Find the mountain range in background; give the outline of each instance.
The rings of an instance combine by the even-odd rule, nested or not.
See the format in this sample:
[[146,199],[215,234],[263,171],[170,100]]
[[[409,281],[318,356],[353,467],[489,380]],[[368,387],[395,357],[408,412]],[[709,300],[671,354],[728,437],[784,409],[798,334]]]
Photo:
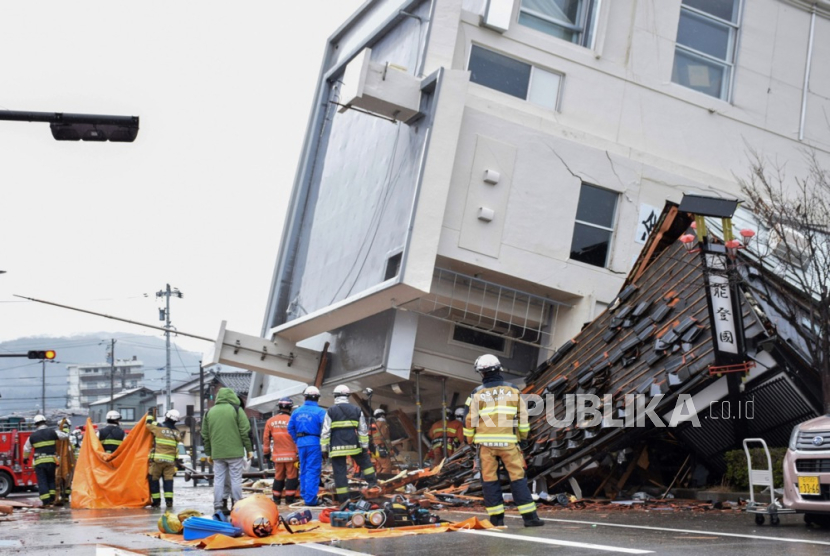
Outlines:
[[[141,385],[154,390],[163,389],[165,382],[166,350],[164,337],[122,333],[96,333],[62,337],[44,336],[28,337],[0,343],[0,353],[25,353],[30,350],[56,350],[56,359],[45,363],[46,401],[47,409],[61,409],[66,407],[68,384],[68,365],[81,364],[109,364],[110,341],[115,338],[115,360],[129,360],[134,357],[143,363],[144,381]],[[42,391],[44,364],[39,360],[2,357],[0,361],[0,415],[23,411],[42,410]],[[202,354],[185,350],[177,346],[173,337],[171,343],[171,379],[173,387],[190,379],[192,375],[198,373]]]

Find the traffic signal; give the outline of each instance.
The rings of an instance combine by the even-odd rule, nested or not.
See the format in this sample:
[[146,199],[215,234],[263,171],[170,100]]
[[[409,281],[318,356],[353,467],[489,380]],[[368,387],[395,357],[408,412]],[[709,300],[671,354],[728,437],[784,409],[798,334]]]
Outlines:
[[27,352],[27,357],[30,359],[38,359],[53,360],[56,356],[56,352],[53,350],[31,350]]

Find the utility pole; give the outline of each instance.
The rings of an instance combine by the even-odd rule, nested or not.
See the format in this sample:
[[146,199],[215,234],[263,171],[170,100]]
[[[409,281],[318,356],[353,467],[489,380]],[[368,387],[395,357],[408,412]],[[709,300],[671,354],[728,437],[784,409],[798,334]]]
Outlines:
[[171,295],[176,297],[183,298],[183,293],[176,288],[171,288],[170,284],[166,284],[165,290],[161,290],[156,293],[157,298],[165,297],[166,305],[164,309],[159,309],[159,317],[161,321],[166,321],[165,327],[166,347],[166,387],[165,385],[166,400],[165,411],[169,411],[171,403],[171,371],[170,348],[170,332],[171,328],[170,311],[170,299]]
[[42,413],[45,417],[46,409],[46,394],[45,396],[46,388],[46,382],[45,367],[46,359],[41,360],[42,366]]
[[109,344],[109,348],[108,357],[110,361],[110,398],[108,404],[108,411],[114,410],[114,386],[115,364],[115,358],[114,347],[116,340],[112,338],[109,342],[103,341],[99,342],[99,345]]

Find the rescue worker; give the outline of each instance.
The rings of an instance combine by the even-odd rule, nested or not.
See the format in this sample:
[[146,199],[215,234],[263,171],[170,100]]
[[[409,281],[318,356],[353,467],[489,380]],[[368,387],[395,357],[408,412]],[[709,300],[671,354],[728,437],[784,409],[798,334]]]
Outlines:
[[[463,425],[460,421],[454,420],[451,410],[448,407],[445,412],[446,418],[446,428],[443,419],[436,421],[431,427],[428,434],[431,444],[431,449],[429,455],[435,465],[443,459],[452,455],[459,446],[464,442]],[[444,454],[444,441],[445,435],[447,440],[447,454]]]
[[107,425],[98,431],[98,436],[104,449],[108,453],[113,453],[121,444],[125,437],[125,432],[120,426],[121,414],[117,411],[112,410],[106,414]]
[[514,501],[526,527],[544,526],[544,522],[539,519],[526,479],[524,458],[517,443],[525,442],[530,429],[526,403],[517,387],[502,379],[500,361],[494,355],[486,354],[479,357],[473,365],[482,378],[482,385],[476,388],[467,400],[468,410],[463,434],[477,446],[485,506],[491,522],[495,526],[504,526],[504,511],[503,500],[498,472],[499,462],[503,464],[510,478],[510,487]]
[[365,418],[360,408],[349,403],[350,389],[345,385],[339,385],[333,391],[335,404],[326,411],[321,438],[322,451],[331,458],[335,484],[335,497],[338,503],[350,500],[347,471],[347,455],[359,464],[363,477],[369,484],[370,489],[377,486],[376,473],[369,456],[369,436]]
[[272,494],[274,502],[279,505],[284,494],[287,505],[294,503],[297,492],[298,484],[297,448],[288,431],[288,425],[291,416],[293,404],[291,398],[283,398],[278,401],[278,413],[270,418],[264,426],[263,441],[263,452],[265,456],[271,455],[271,459],[274,463],[275,475],[272,487]]
[[159,479],[163,479],[163,488],[166,507],[173,507],[173,480],[177,470],[176,461],[178,453],[178,444],[184,434],[176,429],[176,423],[181,417],[177,410],[171,409],[165,413],[165,420],[160,424],[156,422],[152,414],[148,415],[146,429],[153,437],[153,446],[150,453],[148,473],[152,507],[159,507],[161,502],[161,494],[159,486]]
[[322,466],[321,435],[326,411],[317,404],[321,393],[317,387],[309,386],[304,391],[305,403],[291,414],[288,424],[288,431],[297,446],[300,466],[299,472],[300,486],[300,493],[306,506],[315,506],[319,504],[318,496]]
[[375,410],[373,414],[374,418],[370,428],[372,443],[374,448],[373,453],[373,460],[376,473],[392,473],[392,463],[388,444],[390,440],[389,426],[386,419],[386,411],[380,408]]
[[30,453],[34,450],[33,466],[35,470],[38,485],[39,497],[44,507],[50,507],[54,505],[56,497],[56,471],[58,463],[56,455],[58,439],[69,440],[68,427],[63,431],[59,431],[49,428],[45,416],[39,414],[34,417],[33,423],[37,428],[29,437],[24,446],[24,459],[28,459]]

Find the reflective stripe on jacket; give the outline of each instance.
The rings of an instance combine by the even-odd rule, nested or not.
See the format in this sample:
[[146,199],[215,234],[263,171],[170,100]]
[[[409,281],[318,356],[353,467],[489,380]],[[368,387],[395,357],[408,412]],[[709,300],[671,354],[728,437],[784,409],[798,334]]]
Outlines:
[[119,425],[110,424],[100,429],[98,435],[105,450],[110,453],[116,450],[122,443],[125,437],[125,432]]
[[521,391],[513,384],[499,380],[495,382],[485,383],[474,390],[467,402],[470,409],[467,414],[464,430],[464,435],[477,444],[494,445],[514,444],[521,440],[526,439],[530,429],[528,418],[526,402],[521,396]]
[[149,457],[150,461],[165,462],[175,462],[178,455],[178,443],[182,435],[177,429],[172,426],[166,421],[162,424],[147,422],[146,430],[153,435],[154,444]]
[[292,462],[297,461],[297,447],[288,432],[288,425],[290,418],[290,413],[279,413],[269,418],[264,427],[263,438],[263,449],[267,452],[271,452],[271,459],[275,462]]
[[362,412],[358,407],[348,403],[346,398],[339,398],[334,405],[327,410],[321,435],[321,444],[323,451],[328,451],[331,457],[343,456],[360,454],[364,450],[368,449],[369,438],[367,425]]
[[33,465],[35,466],[46,463],[57,463],[57,459],[56,455],[57,451],[56,445],[59,437],[56,431],[44,426],[31,434],[28,441],[33,449],[34,453]]

